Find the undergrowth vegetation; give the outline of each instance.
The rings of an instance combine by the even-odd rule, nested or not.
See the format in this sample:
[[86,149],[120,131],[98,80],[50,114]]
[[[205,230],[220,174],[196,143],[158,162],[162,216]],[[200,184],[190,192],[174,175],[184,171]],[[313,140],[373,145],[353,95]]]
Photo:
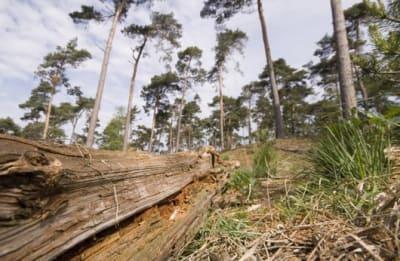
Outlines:
[[351,221],[356,222],[368,222],[376,203],[373,198],[385,189],[390,173],[390,164],[384,152],[390,145],[393,127],[392,123],[378,117],[372,117],[364,120],[357,119],[341,122],[327,127],[318,144],[310,153],[309,158],[313,164],[313,168],[308,174],[307,181],[297,187],[296,192],[288,196],[280,204],[283,216],[290,217],[298,215],[312,214],[313,211],[318,212],[329,210],[334,213],[343,215]]
[[262,145],[255,153],[253,159],[253,164],[251,168],[246,168],[240,169],[234,172],[231,177],[227,186],[239,192],[249,200],[252,196],[256,196],[257,187],[259,184],[259,179],[268,177],[275,176],[277,172],[277,154],[274,148],[273,149],[273,144],[269,142]]
[[245,211],[239,210],[228,214],[221,211],[216,212],[211,216],[209,217],[205,225],[201,228],[192,242],[185,249],[180,255],[186,260],[190,260],[191,254],[206,246],[211,253],[213,248],[206,245],[210,243],[210,239],[215,244],[213,245],[218,246],[218,241],[221,243],[228,243],[231,247],[242,246],[242,242],[253,240],[261,235],[261,233],[257,232],[257,227],[253,225],[249,217],[249,213]]
[[263,144],[259,149],[258,149],[254,155],[253,162],[253,169],[255,176],[260,178],[276,176],[277,172],[277,154],[274,148],[273,147],[271,142]]

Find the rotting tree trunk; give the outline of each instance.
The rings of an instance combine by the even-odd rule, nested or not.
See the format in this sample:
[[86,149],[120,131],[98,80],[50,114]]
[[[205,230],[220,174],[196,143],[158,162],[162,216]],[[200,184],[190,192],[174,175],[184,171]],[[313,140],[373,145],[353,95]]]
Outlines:
[[[119,228],[106,236],[95,241],[89,242],[89,246],[80,251],[71,255],[67,255],[65,259],[78,260],[165,260],[171,260],[179,254],[180,250],[186,246],[196,234],[207,216],[208,210],[216,196],[221,190],[227,179],[227,175],[223,173],[218,174],[219,180],[217,184],[214,179],[207,178],[191,184],[183,189],[183,191],[175,196],[138,216],[131,222],[125,226]],[[190,197],[190,201],[186,200]]]
[[53,88],[51,93],[49,99],[46,111],[45,123],[42,136],[42,139],[45,140],[47,139],[49,129],[51,113],[52,109],[52,105],[55,93],[55,88],[53,85],[52,89]]
[[135,84],[138,67],[144,49],[146,45],[147,40],[145,37],[143,44],[140,46],[139,51],[136,58],[133,56],[134,60],[134,64],[133,71],[130,84],[130,88],[129,92],[127,109],[127,113],[125,121],[124,139],[123,144],[123,151],[127,151],[127,150],[129,146],[129,140],[131,132],[132,114],[132,104],[135,88]]
[[275,130],[276,138],[284,138],[284,129],[283,118],[281,110],[280,100],[275,74],[272,56],[271,51],[268,34],[267,27],[264,15],[264,11],[263,7],[262,0],[257,0],[257,2],[259,17],[260,22],[262,31],[264,46],[266,58],[270,80],[272,94],[274,111],[275,121]]
[[94,106],[90,119],[87,139],[86,146],[90,148],[93,146],[94,142],[95,134],[95,130],[97,125],[98,115],[100,110],[101,102],[104,90],[109,61],[113,42],[115,35],[117,27],[124,5],[120,4],[113,18],[111,28],[108,37],[105,50],[104,51],[104,56],[101,69],[97,90]]
[[223,91],[223,81],[222,70],[221,66],[218,70],[219,89],[220,107],[220,141],[221,151],[225,150],[224,149],[224,110]]
[[331,0],[331,4],[335,37],[337,44],[337,53],[339,69],[339,78],[341,91],[343,111],[343,117],[347,119],[351,118],[357,106],[353,77],[352,72],[351,61],[349,51],[349,47],[346,30],[345,20],[343,11],[341,3],[341,0]]
[[87,239],[156,204],[177,193],[189,184],[207,175],[211,166],[209,158],[200,159],[198,155],[193,153],[184,153],[172,155],[156,156],[145,153],[132,152],[126,153],[88,150],[78,146],[49,145],[33,142],[23,139],[0,135],[0,259],[5,260],[45,260],[54,259],[61,254]]

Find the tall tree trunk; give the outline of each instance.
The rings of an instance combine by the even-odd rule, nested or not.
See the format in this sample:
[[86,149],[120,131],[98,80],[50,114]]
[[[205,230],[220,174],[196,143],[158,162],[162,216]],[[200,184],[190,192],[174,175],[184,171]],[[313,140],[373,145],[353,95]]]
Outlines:
[[124,6],[122,3],[117,10],[113,18],[111,27],[104,52],[104,56],[103,60],[100,74],[94,106],[90,120],[86,145],[88,147],[92,147],[94,142],[95,131],[99,114],[102,97],[103,95],[106,78],[109,61],[112,48],[112,45],[115,35],[119,19]]
[[249,107],[248,122],[248,130],[249,136],[248,134],[249,144],[252,144],[252,126],[251,122],[252,122],[251,112],[252,108],[251,103],[252,103],[251,94],[249,98],[249,102],[248,107]]
[[[161,128],[158,135],[157,141],[161,141],[162,139],[163,132],[163,128]],[[161,150],[161,142],[158,142],[157,147],[160,152]]]
[[358,85],[358,86],[360,89],[363,101],[364,106],[366,111],[368,111],[368,93],[363,81],[361,73],[358,67],[353,63],[352,64],[353,69]]
[[227,132],[226,137],[227,135],[227,148],[230,150],[232,147],[232,135],[233,131],[231,129],[231,119],[232,118],[228,117],[228,127],[226,131]]
[[295,113],[294,106],[291,106],[291,131],[294,138],[296,135],[295,119]]
[[131,125],[132,104],[135,88],[135,83],[137,72],[138,66],[144,49],[146,45],[147,39],[148,38],[145,38],[143,43],[140,47],[137,57],[133,56],[134,60],[134,64],[133,71],[130,84],[130,89],[129,93],[127,109],[127,113],[125,121],[125,129],[123,145],[123,151],[127,151],[129,145],[129,141],[131,130]]
[[192,143],[191,141],[192,137],[191,133],[192,134],[191,130],[192,130],[191,126],[189,126],[188,131],[188,149],[191,150],[192,150]]
[[[365,108],[368,112],[368,92],[364,84],[360,70],[361,69],[357,66],[353,66],[355,67],[355,73],[360,90],[362,95]],[[361,55],[363,50],[362,46],[360,43],[362,40],[360,25],[360,23],[359,18],[356,22],[356,36],[358,44],[356,48],[356,55]]]
[[223,80],[222,73],[222,69],[220,66],[218,74],[219,86],[220,105],[220,136],[221,142],[220,140],[221,151],[224,150],[224,110],[223,91]]
[[357,106],[355,91],[352,72],[351,61],[349,53],[349,48],[346,30],[345,21],[343,10],[341,4],[341,0],[331,0],[331,3],[335,36],[337,44],[337,53],[339,69],[339,76],[341,92],[342,99],[343,113],[343,117],[347,119],[351,117],[354,110]]
[[273,61],[271,53],[271,50],[269,42],[267,27],[264,15],[262,0],[257,0],[258,9],[259,17],[260,22],[262,31],[264,46],[266,58],[269,74],[272,92],[273,103],[275,120],[276,138],[283,138],[284,136],[283,120],[280,103],[280,99],[278,91],[274,69]]
[[52,109],[52,105],[55,93],[55,87],[53,84],[52,89],[52,90],[47,107],[45,121],[45,125],[43,130],[42,139],[47,139],[49,129],[51,113]]
[[341,92],[339,79],[336,79],[335,86],[336,97],[338,101],[339,109],[341,114],[343,115],[343,102]]
[[78,118],[81,116],[77,116],[76,118],[72,120],[72,129],[71,133],[70,144],[73,144],[76,139],[75,137],[76,135],[76,127],[78,122]]
[[173,146],[173,122],[174,114],[171,118],[169,130],[169,152],[172,153],[174,149]]
[[153,112],[152,125],[151,129],[151,133],[148,147],[148,151],[151,152],[152,152],[152,148],[153,144],[154,134],[156,123],[156,117],[158,106],[157,102]]
[[188,86],[187,80],[184,81],[184,86],[182,92],[181,102],[179,106],[179,110],[177,126],[177,131],[176,150],[179,151],[180,149],[180,144],[181,128],[181,124],[182,114],[185,103],[185,99],[186,93]]

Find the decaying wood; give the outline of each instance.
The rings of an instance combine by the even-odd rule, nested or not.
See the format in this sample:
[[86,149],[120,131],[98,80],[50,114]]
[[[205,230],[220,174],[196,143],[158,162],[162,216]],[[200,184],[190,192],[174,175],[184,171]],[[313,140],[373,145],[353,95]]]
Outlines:
[[207,214],[213,198],[221,188],[226,179],[221,177],[217,184],[210,178],[190,184],[180,193],[162,204],[148,210],[131,221],[126,226],[120,227],[103,238],[96,239],[89,247],[85,246],[76,253],[66,257],[67,259],[78,260],[166,260],[177,255],[182,248],[191,241],[203,222]]
[[5,260],[36,259],[43,260],[53,259],[88,238],[160,202],[182,190],[185,186],[207,174],[210,167],[210,158],[199,158],[197,154],[191,153],[157,156],[136,152],[122,153],[88,150],[78,146],[56,146],[36,143],[21,139],[0,135],[0,259]]

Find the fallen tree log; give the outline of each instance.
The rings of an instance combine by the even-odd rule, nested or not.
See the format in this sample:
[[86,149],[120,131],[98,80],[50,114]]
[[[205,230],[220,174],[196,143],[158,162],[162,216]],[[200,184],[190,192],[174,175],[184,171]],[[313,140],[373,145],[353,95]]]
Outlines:
[[170,155],[155,156],[145,153],[134,152],[124,153],[88,150],[78,146],[62,146],[37,143],[18,138],[0,135],[0,259],[5,260],[33,259],[44,260],[53,259],[90,237],[164,200],[180,191],[190,183],[206,175],[210,167],[210,160],[206,158],[200,159],[196,153],[185,153]]
[[217,180],[210,177],[194,182],[189,185],[176,195],[137,216],[133,219],[108,232],[104,235],[100,235],[80,245],[80,247],[64,255],[61,259],[68,260],[170,260],[177,256],[184,247],[189,244],[200,228],[207,215],[213,199],[221,189],[227,180],[227,175],[224,173],[220,173]]

